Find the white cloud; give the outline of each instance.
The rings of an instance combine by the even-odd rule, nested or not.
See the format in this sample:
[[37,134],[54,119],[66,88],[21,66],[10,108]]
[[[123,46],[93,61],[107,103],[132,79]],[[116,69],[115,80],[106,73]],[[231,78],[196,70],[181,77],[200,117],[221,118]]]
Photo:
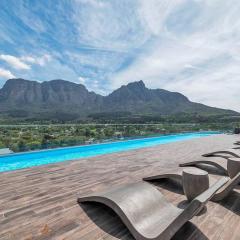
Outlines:
[[88,4],[90,5],[97,8],[101,7],[101,8],[107,5],[105,4],[107,3],[102,2],[104,1],[94,0],[74,0],[78,3]]
[[138,17],[135,8],[137,4],[137,1],[125,1],[127,0],[117,1],[75,0],[74,13],[72,17],[78,33],[78,41],[82,44],[94,49],[125,52],[143,45],[148,38],[148,30],[142,27],[143,23]]
[[35,64],[37,65],[44,66],[49,62],[53,59],[52,58],[49,54],[45,54],[41,56],[35,56],[29,55],[27,56],[17,57],[10,55],[1,54],[0,56],[0,60],[2,60],[9,64],[12,68],[14,68],[18,70],[29,70],[31,69],[31,65]]
[[15,78],[16,78],[10,71],[2,68],[0,68],[0,78],[8,79]]
[[86,82],[85,78],[81,77],[78,77],[78,79],[79,83],[83,84],[87,83]]
[[139,12],[139,16],[140,16],[143,23],[150,31],[152,33],[155,35],[161,34],[163,30],[164,31],[166,30],[164,24],[165,20],[174,9],[184,2],[186,1],[184,0],[160,0],[162,1],[156,0],[140,0]]
[[16,69],[23,70],[29,70],[31,67],[22,61],[18,58],[14,56],[1,54],[0,57],[0,59],[6,62],[12,67]]
[[33,56],[29,55],[31,56],[25,56],[21,57],[21,60],[25,62],[27,62],[31,64],[37,64],[41,66],[43,66],[50,61],[51,61],[52,57],[48,54],[44,54],[44,55],[39,57]]

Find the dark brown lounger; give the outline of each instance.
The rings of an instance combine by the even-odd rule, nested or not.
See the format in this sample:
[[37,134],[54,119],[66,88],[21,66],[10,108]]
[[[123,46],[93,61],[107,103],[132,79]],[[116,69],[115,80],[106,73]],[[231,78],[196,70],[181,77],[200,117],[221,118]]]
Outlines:
[[202,159],[179,164],[180,167],[193,166],[198,166],[203,164],[205,165],[209,165],[213,166],[222,171],[231,178],[232,178],[237,174],[240,172],[240,159],[238,158],[230,158],[214,157]]
[[225,150],[221,150],[205,154],[204,154],[201,156],[208,157],[225,157],[223,158],[235,157],[240,158],[240,150],[238,149],[229,149]]
[[223,177],[203,193],[194,199],[184,210],[176,207],[167,201],[161,193],[156,188],[145,182],[140,182],[127,185],[116,188],[103,193],[98,193],[83,197],[78,198],[78,203],[89,202],[99,202],[111,208],[120,218],[135,238],[137,240],[170,240],[178,230],[189,220],[199,213],[208,201],[226,182],[226,178]]
[[[226,179],[226,184],[219,189],[214,195],[211,200],[215,201],[219,201],[228,196],[229,192],[231,192],[238,183],[240,183],[240,172],[232,179],[228,177],[224,178]],[[145,181],[151,181],[163,179],[168,179],[177,180],[181,185],[182,183],[182,176],[184,168],[175,168],[177,169],[173,169],[164,171],[157,175],[144,178],[142,179]],[[217,179],[217,177],[209,174],[209,183],[210,187],[216,183]]]

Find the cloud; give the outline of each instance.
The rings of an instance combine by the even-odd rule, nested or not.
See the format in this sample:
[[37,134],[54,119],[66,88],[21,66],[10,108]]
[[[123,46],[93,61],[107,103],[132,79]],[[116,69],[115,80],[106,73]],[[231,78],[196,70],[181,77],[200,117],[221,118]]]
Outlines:
[[106,6],[107,3],[102,2],[104,1],[98,0],[74,0],[78,3],[87,4],[92,6],[93,7],[99,8],[99,7],[101,8],[105,6]]
[[0,68],[0,78],[9,79],[16,78],[10,71],[2,68]]
[[19,70],[21,69],[25,70],[29,70],[31,67],[25,63],[20,59],[14,56],[1,54],[0,57],[0,59],[6,62],[12,67]]
[[0,59],[4,61],[12,67],[18,70],[29,70],[31,69],[31,65],[35,64],[37,65],[44,66],[49,62],[50,62],[52,58],[49,54],[45,54],[39,57],[29,55],[20,57],[16,57],[11,55],[0,54]]
[[81,77],[78,77],[78,79],[79,83],[83,84],[87,83],[86,82],[85,78]]
[[40,57],[32,56],[25,56],[21,57],[21,60],[28,63],[33,64],[37,64],[41,66],[43,66],[50,61],[51,61],[52,57],[48,54],[44,54],[44,55]]
[[138,13],[134,9],[137,5],[137,1],[129,1],[125,0],[119,1],[92,1],[79,0],[75,2],[73,19],[77,32],[79,42],[93,48],[113,51],[124,52],[137,48],[143,44],[148,38],[148,33],[143,26],[142,20],[138,18]]
[[166,31],[166,27],[164,23],[171,13],[181,4],[185,2],[184,0],[160,0],[162,1],[156,0],[147,0],[149,1],[144,0],[140,0],[140,2],[138,10],[140,18],[144,25],[149,31],[151,33],[155,35],[160,35],[164,31]]

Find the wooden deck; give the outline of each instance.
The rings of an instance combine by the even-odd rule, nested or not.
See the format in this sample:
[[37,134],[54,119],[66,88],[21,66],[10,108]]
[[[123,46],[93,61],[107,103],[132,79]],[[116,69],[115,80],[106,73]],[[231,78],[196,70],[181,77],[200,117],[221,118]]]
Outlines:
[[[141,180],[141,178],[153,174],[157,174],[160,170],[175,167],[181,162],[199,158],[201,154],[211,151],[232,147],[235,140],[239,140],[236,136],[226,135],[220,135],[174,143],[125,152],[106,155],[75,161],[71,161],[0,174],[0,240],[22,240],[43,240],[47,239],[66,240],[126,239],[134,239],[115,214],[106,207],[96,204],[89,204],[78,206],[77,201],[77,196],[86,194],[93,191],[99,191],[113,186]],[[230,196],[220,203],[208,202],[207,207],[207,213],[197,216],[180,230],[174,239],[214,240],[218,239],[225,240],[240,240],[240,190],[234,190]],[[176,185],[166,182],[157,186],[171,202],[180,207],[184,207],[184,197],[180,189]]]

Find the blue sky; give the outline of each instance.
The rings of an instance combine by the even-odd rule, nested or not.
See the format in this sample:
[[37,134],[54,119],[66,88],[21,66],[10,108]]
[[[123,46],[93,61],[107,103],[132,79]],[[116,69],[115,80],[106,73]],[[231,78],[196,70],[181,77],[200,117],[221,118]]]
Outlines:
[[46,81],[54,79],[63,79],[78,83],[83,83],[90,89],[102,94],[106,94],[118,87],[133,81],[143,80],[148,88],[162,88],[172,91],[178,91],[188,96],[191,100],[218,107],[234,109],[240,111],[239,99],[240,85],[240,16],[240,1],[235,0],[115,0],[8,0],[0,0],[0,88],[7,79],[17,77],[40,81]]

